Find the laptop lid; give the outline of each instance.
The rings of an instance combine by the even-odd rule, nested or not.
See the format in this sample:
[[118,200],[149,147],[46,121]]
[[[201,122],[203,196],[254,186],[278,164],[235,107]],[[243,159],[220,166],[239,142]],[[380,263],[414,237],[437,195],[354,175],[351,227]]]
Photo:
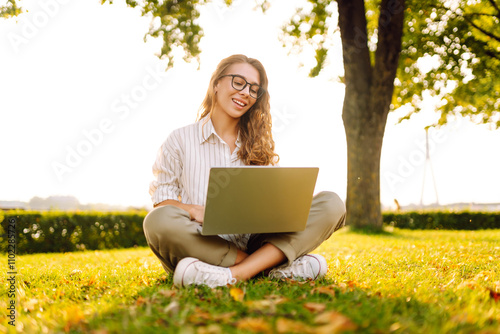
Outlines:
[[210,171],[203,225],[201,233],[205,235],[230,234],[294,232],[305,230],[319,168],[315,167],[280,167],[258,166],[243,166],[241,167],[213,167]]

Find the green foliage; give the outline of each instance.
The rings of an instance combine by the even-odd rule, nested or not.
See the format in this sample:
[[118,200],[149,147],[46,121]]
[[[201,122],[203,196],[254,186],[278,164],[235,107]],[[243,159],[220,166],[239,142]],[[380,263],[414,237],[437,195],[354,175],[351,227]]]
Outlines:
[[16,16],[22,13],[22,8],[18,6],[16,0],[7,0],[6,4],[2,6],[0,6],[0,18],[8,18]]
[[383,219],[384,223],[390,225],[400,228],[407,229],[464,230],[500,229],[500,213],[490,212],[449,212],[436,211],[432,212],[417,212],[395,213],[383,213]]
[[[271,280],[263,275],[229,288],[208,289],[203,287],[178,289],[172,286],[172,276],[164,272],[159,262],[150,250],[145,248],[105,251],[90,251],[73,253],[24,255],[17,258],[18,270],[17,290],[18,332],[31,333],[318,333],[497,333],[500,325],[500,271],[500,249],[498,245],[500,230],[476,231],[413,231],[396,229],[385,235],[374,236],[360,235],[344,229],[336,233],[314,252],[324,255],[329,265],[329,271],[325,279],[312,282],[298,282]],[[0,314],[1,329],[7,328],[6,311]],[[7,284],[0,284],[0,295],[7,296]],[[0,299],[0,307],[6,310],[8,297]]]
[[[132,0],[126,0],[127,5],[133,8],[139,8],[142,15],[151,18],[150,28],[144,37],[145,41],[149,35],[154,38],[162,38],[163,45],[158,56],[162,59],[168,59],[167,69],[171,68],[174,63],[174,54],[177,48],[181,48],[184,52],[183,60],[190,62],[193,59],[199,60],[199,55],[201,51],[198,44],[203,36],[203,30],[198,23],[199,13],[198,6],[208,2],[204,0],[190,0],[186,1],[170,0],[159,1],[155,0],[138,1]],[[114,0],[101,0],[101,3],[108,3],[112,4]],[[225,3],[230,6],[231,1],[226,0]]]
[[[392,110],[404,105],[409,107],[409,113],[400,120],[408,119],[412,114],[421,110],[423,97],[427,94],[440,97],[443,101],[438,107],[441,112],[440,125],[446,123],[449,115],[470,115],[473,121],[480,123],[490,123],[493,127],[500,128],[500,115],[498,111],[500,106],[500,35],[497,28],[500,21],[500,0],[456,1],[428,0],[407,0],[406,4],[402,48],[392,105]],[[314,45],[317,64],[311,71],[310,76],[317,76],[323,68],[327,60],[327,52],[331,48],[334,31],[331,26],[331,18],[333,11],[331,1],[309,1],[307,6],[298,10],[296,15],[283,27],[284,39],[300,51],[306,45]],[[380,20],[380,0],[366,0],[365,5],[367,24],[367,41],[373,63],[377,45]]]
[[[141,224],[147,212],[106,213],[94,212],[71,213],[59,212],[10,211],[5,214],[5,218],[2,223],[3,233],[7,230],[6,226],[9,219],[14,219],[15,223],[16,250],[17,254],[52,252],[69,252],[79,250],[92,250],[116,248],[123,248],[147,245]],[[8,241],[4,233],[0,239],[0,250],[6,252]]]
[[332,24],[331,18],[333,14],[333,9],[330,0],[308,0],[309,10],[303,8],[297,9],[296,13],[291,19],[288,24],[282,28],[284,35],[280,37],[286,46],[287,39],[297,46],[299,53],[305,45],[313,45],[315,52],[316,66],[310,70],[310,77],[318,76],[325,65],[330,44],[331,35],[336,28]]
[[[446,123],[448,115],[454,114],[463,115],[470,115],[472,120],[478,123],[490,123],[493,127],[500,128],[500,122],[498,110],[500,105],[500,35],[497,28],[500,21],[500,1],[496,0],[442,2],[438,0],[412,0],[407,2],[406,21],[400,65],[393,103],[395,108],[406,104],[412,106],[411,111],[404,119],[410,117],[412,113],[420,111],[422,98],[426,93],[442,98],[442,103],[439,107],[442,114],[439,124]],[[422,67],[424,59],[429,62],[428,66]]]

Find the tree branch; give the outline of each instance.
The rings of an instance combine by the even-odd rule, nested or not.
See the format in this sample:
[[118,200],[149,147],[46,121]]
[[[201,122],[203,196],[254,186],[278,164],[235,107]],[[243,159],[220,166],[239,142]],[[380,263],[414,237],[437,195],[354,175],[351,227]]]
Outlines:
[[496,17],[500,19],[500,9],[499,7],[494,0],[489,0],[490,4],[496,9],[497,13]]
[[500,36],[497,36],[490,32],[482,28],[477,25],[468,17],[469,15],[468,16],[467,14],[462,16],[470,25],[478,30],[487,36],[492,38],[500,42]]

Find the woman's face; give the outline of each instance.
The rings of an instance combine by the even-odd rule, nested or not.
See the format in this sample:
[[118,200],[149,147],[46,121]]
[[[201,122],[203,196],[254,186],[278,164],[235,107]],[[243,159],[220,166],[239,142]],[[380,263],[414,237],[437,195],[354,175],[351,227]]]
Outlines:
[[[258,71],[251,65],[247,63],[239,63],[229,66],[225,73],[226,76],[221,78],[218,82],[215,88],[216,96],[215,112],[219,111],[224,113],[233,118],[239,118],[245,114],[256,102],[256,98],[250,96],[250,84],[260,85],[260,76]],[[245,85],[245,83],[240,77],[244,78],[249,84],[243,90],[239,91],[233,87],[232,80],[236,80],[234,82],[236,88],[239,83]],[[234,78],[228,75],[238,75],[239,77]]]

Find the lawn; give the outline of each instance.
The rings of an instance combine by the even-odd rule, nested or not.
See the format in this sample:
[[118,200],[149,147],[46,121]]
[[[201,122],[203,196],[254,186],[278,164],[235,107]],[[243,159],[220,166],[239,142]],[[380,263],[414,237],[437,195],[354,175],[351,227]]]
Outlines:
[[[466,231],[413,231],[396,229],[381,235],[356,234],[345,229],[338,232],[315,252],[325,256],[329,264],[327,278],[313,282],[274,281],[261,276],[233,287],[212,289],[202,287],[178,289],[173,287],[171,276],[165,273],[150,250],[145,248],[53,254],[26,255],[17,257],[17,331],[29,333],[171,333],[339,333],[500,333],[500,230]],[[4,310],[1,315],[0,332],[15,332]],[[4,274],[1,279],[1,296],[8,296],[8,278]],[[9,302],[7,298],[1,298],[0,309],[6,310]],[[4,257],[5,269],[7,264],[7,253]]]

